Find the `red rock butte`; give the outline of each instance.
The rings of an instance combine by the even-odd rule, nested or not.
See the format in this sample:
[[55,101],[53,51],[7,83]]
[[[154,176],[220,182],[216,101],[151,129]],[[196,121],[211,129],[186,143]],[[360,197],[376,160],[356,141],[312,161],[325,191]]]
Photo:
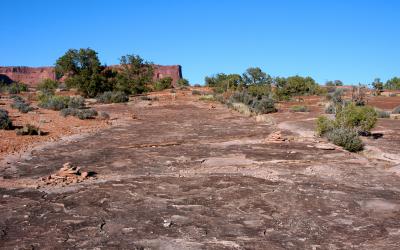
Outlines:
[[[16,81],[21,82],[27,84],[31,86],[35,86],[39,83],[44,79],[50,79],[55,80],[56,78],[54,67],[37,67],[15,66],[8,66],[4,67],[0,66],[0,81],[2,80],[7,83]],[[156,80],[166,77],[172,77],[173,81],[174,86],[178,80],[182,78],[182,73],[181,66],[179,65],[166,66],[160,65],[154,65],[154,72],[153,79]]]

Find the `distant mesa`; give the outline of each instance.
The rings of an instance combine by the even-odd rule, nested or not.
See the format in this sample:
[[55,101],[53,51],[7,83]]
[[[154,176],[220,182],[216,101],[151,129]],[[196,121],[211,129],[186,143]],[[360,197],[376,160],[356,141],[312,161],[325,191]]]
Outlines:
[[[44,79],[50,79],[55,80],[56,78],[55,71],[54,67],[38,67],[16,66],[0,66],[0,80],[6,83],[17,82],[22,82],[31,86],[35,86],[39,83]],[[182,78],[182,70],[180,65],[162,66],[164,65],[154,65],[154,72],[153,79],[156,80],[166,77],[171,77],[173,80],[174,85],[178,80]]]

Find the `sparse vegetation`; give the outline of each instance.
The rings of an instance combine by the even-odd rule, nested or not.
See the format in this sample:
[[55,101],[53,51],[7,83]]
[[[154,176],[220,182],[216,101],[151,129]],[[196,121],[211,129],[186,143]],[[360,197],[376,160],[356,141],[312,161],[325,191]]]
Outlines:
[[300,105],[296,105],[294,106],[293,106],[289,109],[293,112],[308,112],[309,110],[310,109],[306,106]]
[[58,111],[64,109],[68,107],[68,104],[70,100],[70,97],[66,96],[52,95],[50,95],[43,94],[39,96],[39,107]]
[[85,100],[84,98],[80,96],[75,96],[77,97],[70,97],[67,105],[69,109],[70,108],[80,109],[85,107]]
[[24,99],[22,97],[18,96],[12,96],[13,102],[11,105],[11,106],[13,109],[17,109],[22,113],[27,113],[35,109],[29,105],[31,104],[26,103]]
[[189,81],[186,79],[184,78],[182,78],[177,81],[177,85],[178,87],[182,87],[189,86]]
[[85,109],[69,108],[65,108],[60,111],[60,113],[63,117],[72,116],[77,117],[82,120],[88,119],[92,119],[98,115],[97,111],[93,109]]
[[154,86],[154,90],[159,91],[166,89],[168,89],[172,87],[172,83],[173,79],[170,77],[167,77],[163,78],[155,82]]
[[362,141],[358,135],[357,132],[350,128],[338,127],[334,128],[328,132],[327,132],[326,136],[329,141],[330,141],[334,144],[342,147],[346,150],[352,152],[357,152],[362,150],[364,145]]
[[363,146],[361,139],[359,137],[360,134],[368,134],[375,125],[376,124],[378,115],[374,108],[367,106],[357,106],[354,104],[349,104],[337,113],[335,119],[333,120],[323,116],[318,117],[316,127],[316,133],[320,136],[325,136],[333,143],[344,148],[345,149],[352,152],[356,152],[362,150]]
[[3,109],[0,109],[0,129],[6,129],[4,130],[11,129],[12,127],[12,123],[11,119],[10,119],[7,111]]
[[44,79],[37,87],[38,90],[45,94],[54,94],[54,93],[58,86],[59,85],[58,82],[55,81],[51,79]]
[[15,131],[17,135],[42,135],[40,128],[30,124],[27,124],[21,128],[17,129]]
[[107,103],[105,104],[112,103],[121,103],[129,101],[129,96],[125,93],[121,91],[108,91],[98,95],[96,98],[100,103]]
[[6,85],[2,87],[10,94],[21,94],[19,93],[24,92],[28,91],[28,86],[26,84],[18,82],[14,82],[9,85]]

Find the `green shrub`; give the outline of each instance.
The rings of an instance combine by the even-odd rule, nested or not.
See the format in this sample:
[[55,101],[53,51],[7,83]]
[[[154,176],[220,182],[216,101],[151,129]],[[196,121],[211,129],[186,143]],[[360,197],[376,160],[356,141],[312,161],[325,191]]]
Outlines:
[[46,109],[57,110],[61,110],[67,108],[70,100],[70,97],[66,96],[48,95],[42,95],[40,96],[39,97],[39,106]]
[[155,81],[154,88],[156,91],[160,91],[166,89],[168,89],[172,87],[172,83],[173,79],[170,77],[166,77],[161,79],[156,82]]
[[24,128],[16,129],[16,134],[19,135],[42,135],[40,128],[39,128],[35,126],[30,124],[26,124],[26,125],[22,127]]
[[11,129],[12,127],[12,122],[9,117],[7,111],[3,109],[0,109],[0,129]]
[[316,127],[316,131],[317,135],[322,136],[326,134],[328,132],[332,130],[335,126],[335,125],[334,121],[324,116],[320,116],[317,118]]
[[70,98],[67,105],[69,109],[70,108],[80,109],[85,107],[85,99],[83,97],[79,96],[75,97],[70,97]]
[[17,109],[22,113],[27,113],[35,109],[32,107],[27,103],[25,101],[22,97],[18,96],[12,96],[14,97],[13,100],[14,100],[11,106],[13,109]]
[[28,91],[28,86],[25,84],[17,82],[15,82],[6,87],[6,88],[9,94],[19,94],[19,93]]
[[400,106],[397,106],[397,107],[393,109],[392,114],[400,114]]
[[44,79],[38,84],[37,89],[44,93],[54,93],[58,86],[58,82],[55,81],[50,79]]
[[112,103],[119,103],[128,102],[129,100],[129,96],[125,93],[121,91],[107,91],[97,96],[97,98],[98,102],[103,103],[107,103],[105,104]]
[[292,106],[290,109],[291,111],[296,112],[308,112],[309,110],[309,108],[305,106],[301,105],[295,105],[297,106]]
[[352,152],[357,152],[362,150],[363,148],[363,143],[358,134],[355,130],[349,128],[345,128],[339,127],[341,128],[335,128],[328,132],[326,135],[329,141],[330,141],[334,144],[342,147],[346,150]]
[[183,87],[184,86],[189,86],[189,81],[186,79],[182,78],[177,81],[177,86]]
[[341,111],[336,114],[336,121],[340,127],[344,127],[354,129],[358,132],[364,132],[368,133],[375,125],[377,121],[377,114],[373,107],[367,106],[358,106],[351,104],[344,107]]

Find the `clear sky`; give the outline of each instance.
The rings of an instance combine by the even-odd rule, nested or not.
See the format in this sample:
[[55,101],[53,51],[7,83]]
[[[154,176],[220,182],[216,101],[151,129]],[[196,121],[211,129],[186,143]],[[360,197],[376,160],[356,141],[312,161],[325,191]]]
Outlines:
[[41,66],[50,65],[69,48],[89,47],[98,51],[101,61],[109,65],[118,63],[119,56],[126,54],[137,54],[154,63],[167,65],[180,64],[183,68],[183,75],[193,83],[203,83],[205,76],[220,72],[231,73],[241,73],[250,66],[258,66],[272,76],[307,75],[311,76],[321,83],[330,80],[341,79],[347,84],[369,83],[376,77],[386,80],[394,76],[400,76],[400,0],[277,0],[273,1],[261,0],[169,0],[165,1],[147,0],[136,1],[108,0],[70,0],[34,1],[1,1],[1,15],[0,65],[12,65]]

